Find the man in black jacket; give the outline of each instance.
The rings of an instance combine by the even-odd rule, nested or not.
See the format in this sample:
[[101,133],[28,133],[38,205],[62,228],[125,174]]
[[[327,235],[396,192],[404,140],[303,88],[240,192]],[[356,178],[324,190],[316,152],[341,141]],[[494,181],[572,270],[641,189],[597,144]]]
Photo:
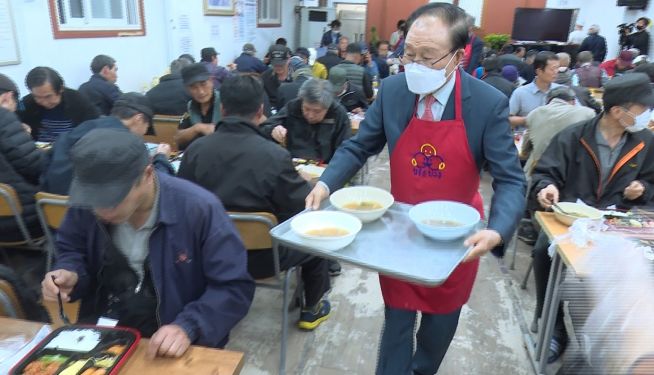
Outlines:
[[214,87],[213,79],[202,63],[196,63],[184,67],[181,72],[183,83],[190,94],[192,98],[187,105],[187,110],[180,122],[175,140],[179,148],[183,150],[197,138],[213,133],[222,116],[220,108],[219,93]]
[[282,45],[275,45],[270,48],[270,62],[273,68],[264,72],[261,77],[263,81],[265,91],[270,100],[270,105],[278,110],[282,108],[277,101],[277,95],[280,85],[285,82],[292,82],[292,71],[291,73],[289,66],[290,53],[288,48]]
[[92,61],[90,67],[93,74],[88,81],[82,84],[79,88],[79,92],[93,103],[97,107],[101,114],[105,115],[109,114],[114,103],[122,93],[116,85],[118,68],[114,59],[106,55],[96,55]]
[[580,47],[578,52],[586,51],[590,51],[593,55],[593,61],[599,63],[603,62],[606,56],[607,51],[606,44],[606,39],[598,34],[600,30],[598,25],[591,25],[588,31],[588,35],[583,41]]
[[[555,136],[537,163],[532,175],[532,199],[545,209],[560,201],[575,201],[579,199],[592,206],[603,208],[614,205],[621,209],[649,205],[654,201],[654,136],[647,128],[654,103],[654,96],[648,76],[642,73],[633,73],[614,78],[606,84],[603,98],[604,112],[591,120],[566,128]],[[533,250],[537,303],[534,321],[541,315],[551,261],[547,252],[547,237],[541,233]],[[556,360],[566,346],[567,338],[562,319],[559,315],[550,351],[548,363]]]
[[317,61],[325,66],[328,71],[333,67],[341,63],[343,60],[338,54],[339,50],[337,44],[330,44],[327,48],[326,54],[315,61]]
[[482,63],[483,69],[484,67],[485,74],[482,80],[500,91],[509,99],[515,89],[515,85],[503,77],[501,73],[501,69],[500,62],[497,57],[487,57]]
[[351,112],[360,113],[365,111],[368,107],[367,101],[362,91],[355,86],[351,85],[347,78],[347,72],[342,67],[336,66],[329,71],[329,80],[332,84],[334,88],[334,94],[340,104],[345,108],[347,112]]
[[328,163],[339,145],[351,135],[351,126],[349,118],[344,108],[336,102],[333,96],[333,87],[328,81],[313,78],[304,83],[300,90],[298,98],[290,102],[278,113],[266,121],[262,126],[262,130],[267,136],[281,144],[285,143],[287,148],[293,157],[300,158]]
[[98,109],[87,99],[75,90],[64,87],[63,78],[54,69],[47,67],[37,67],[29,71],[26,77],[26,85],[31,93],[23,98],[23,110],[17,113],[20,119],[30,127],[32,136],[36,141],[49,142],[54,142],[59,135],[69,131],[74,127],[87,120],[94,119],[100,116]]
[[640,17],[636,22],[636,32],[635,32],[627,36],[627,45],[631,48],[635,48],[639,50],[641,55],[648,55],[650,39],[650,35],[647,29],[650,22],[648,18],[644,17]]
[[[251,212],[263,211],[272,213],[282,222],[304,209],[304,198],[310,190],[310,186],[294,169],[289,152],[267,139],[258,127],[263,116],[263,86],[256,77],[241,76],[229,78],[223,82],[220,96],[224,117],[215,133],[198,140],[186,151],[180,167],[179,176],[194,182],[216,194],[227,210]],[[323,296],[331,286],[327,269],[327,261],[287,249],[280,249],[280,265],[283,270],[301,264],[306,302],[299,321],[299,328],[312,330],[329,317],[330,304]],[[248,271],[255,278],[271,277],[274,273],[272,250],[262,250],[248,252]]]
[[[29,134],[13,112],[16,110],[18,94],[18,90],[14,82],[5,75],[0,74],[0,182],[12,186],[16,191],[23,209],[22,217],[31,236],[36,237],[43,235],[36,212],[34,195],[38,190],[38,180],[44,166],[45,158],[45,153],[37,149]],[[7,242],[20,241],[24,239],[15,219],[11,217],[1,217],[0,222],[0,241]]]
[[170,65],[170,73],[161,77],[158,84],[147,92],[146,95],[150,101],[155,114],[182,116],[186,112],[188,103],[192,99],[185,86],[181,74],[181,70],[186,66],[192,64],[186,58],[173,60]]

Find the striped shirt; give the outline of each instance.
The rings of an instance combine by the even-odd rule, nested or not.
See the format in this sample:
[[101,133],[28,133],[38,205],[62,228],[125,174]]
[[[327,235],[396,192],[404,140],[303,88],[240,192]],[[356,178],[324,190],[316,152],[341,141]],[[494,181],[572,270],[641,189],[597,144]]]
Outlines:
[[37,141],[42,142],[54,142],[58,137],[60,135],[69,131],[73,128],[73,123],[71,119],[67,118],[64,112],[63,105],[59,105],[51,110],[44,109],[42,113],[41,126]]

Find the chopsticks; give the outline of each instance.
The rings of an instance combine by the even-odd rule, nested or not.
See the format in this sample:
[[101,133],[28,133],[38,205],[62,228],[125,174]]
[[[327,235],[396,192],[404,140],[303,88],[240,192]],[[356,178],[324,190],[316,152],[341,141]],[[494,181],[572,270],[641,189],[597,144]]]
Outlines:
[[[57,294],[58,305],[59,309],[59,315],[61,319],[65,325],[70,325],[71,323],[64,310],[63,305],[61,294],[61,293],[60,289]],[[55,275],[51,275],[53,283],[59,287],[56,283],[55,280],[56,279]]]

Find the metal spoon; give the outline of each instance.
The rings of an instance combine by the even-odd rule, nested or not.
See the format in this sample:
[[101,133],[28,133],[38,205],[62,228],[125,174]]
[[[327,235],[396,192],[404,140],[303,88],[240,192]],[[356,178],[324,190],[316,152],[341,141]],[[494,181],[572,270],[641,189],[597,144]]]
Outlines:
[[567,212],[560,207],[557,203],[553,203],[552,206],[558,210],[559,212],[569,216],[576,216]]
[[[62,321],[65,325],[70,325],[71,323],[64,310],[63,305],[61,294],[61,293],[60,289],[57,294],[58,305],[59,309],[59,314]],[[53,283],[58,286],[55,281],[56,278],[55,275],[51,275]]]

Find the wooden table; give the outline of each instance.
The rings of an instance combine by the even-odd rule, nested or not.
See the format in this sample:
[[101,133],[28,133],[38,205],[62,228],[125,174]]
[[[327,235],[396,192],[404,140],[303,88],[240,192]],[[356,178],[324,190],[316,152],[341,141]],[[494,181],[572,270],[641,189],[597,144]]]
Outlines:
[[[244,353],[225,350],[221,350],[197,346],[192,346],[181,358],[156,358],[152,360],[146,358],[146,354],[149,340],[143,338],[139,343],[137,348],[120,372],[122,374],[155,375],[172,374],[181,375],[204,374],[217,375],[236,375],[240,373],[244,363]],[[44,324],[41,323],[0,317],[0,338],[18,334],[25,334],[31,339]]]
[[[552,262],[541,317],[541,321],[535,348],[531,343],[531,336],[526,336],[528,351],[538,375],[545,374],[549,345],[552,337],[560,301],[560,286],[562,279],[564,264],[569,267],[578,275],[588,274],[581,265],[583,259],[588,252],[589,248],[581,248],[566,240],[557,243],[556,250],[552,257]],[[567,233],[569,227],[557,221],[553,213],[543,212],[537,212],[534,216],[551,243],[557,237]]]

